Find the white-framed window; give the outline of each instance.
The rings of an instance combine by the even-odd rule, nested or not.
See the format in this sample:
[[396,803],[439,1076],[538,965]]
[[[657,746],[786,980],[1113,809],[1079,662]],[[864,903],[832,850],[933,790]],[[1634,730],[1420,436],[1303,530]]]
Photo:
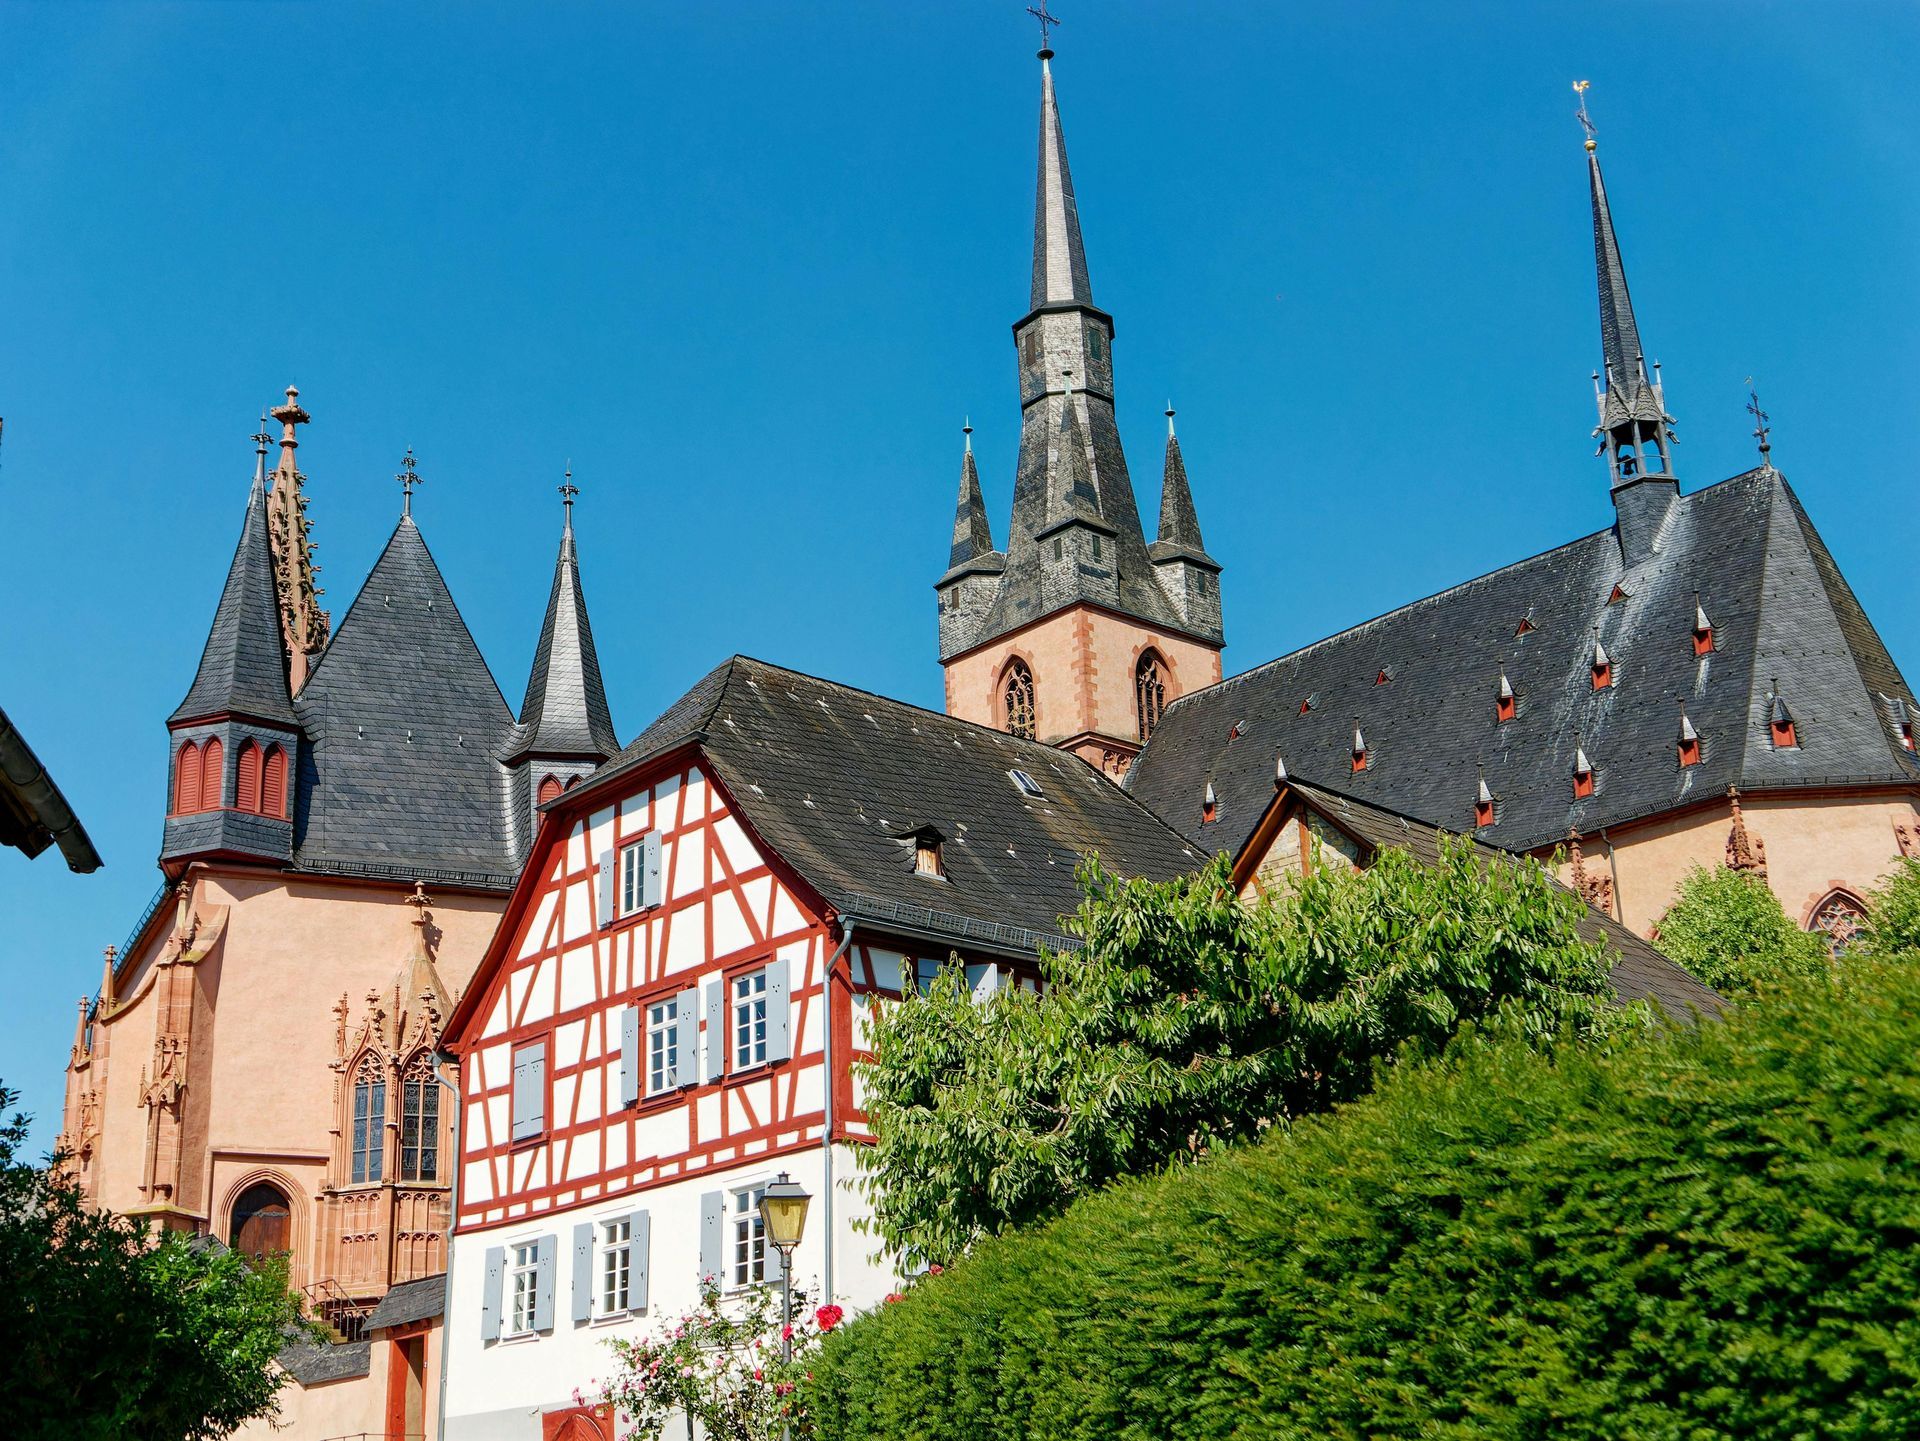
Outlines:
[[632,1309],[633,1246],[632,1217],[623,1215],[601,1223],[599,1314],[605,1316],[623,1314]]
[[732,1193],[730,1221],[730,1253],[728,1261],[728,1274],[731,1288],[738,1289],[762,1283],[767,1279],[767,1249],[760,1206],[765,1190],[765,1185],[738,1190]]
[[630,915],[644,908],[645,901],[645,846],[642,841],[626,845],[619,853],[619,915]]
[[733,1064],[737,1070],[765,1063],[768,1057],[768,973],[763,969],[737,977],[732,984]]
[[539,1274],[537,1241],[530,1240],[511,1247],[507,1285],[509,1299],[508,1330],[511,1334],[526,1334],[535,1331]]
[[646,1088],[649,1095],[664,1093],[677,1087],[681,1060],[679,1049],[679,996],[673,996],[656,1002],[647,1007],[646,1032]]

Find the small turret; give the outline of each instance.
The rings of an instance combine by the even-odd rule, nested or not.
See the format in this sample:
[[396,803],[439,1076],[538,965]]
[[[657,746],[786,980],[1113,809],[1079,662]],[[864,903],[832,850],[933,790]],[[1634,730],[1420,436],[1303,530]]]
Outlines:
[[993,602],[1006,560],[1004,553],[995,549],[971,444],[971,422],[963,423],[964,453],[948,569],[937,582],[940,652],[947,655],[964,649],[973,643]]
[[1157,539],[1147,549],[1163,590],[1189,629],[1216,641],[1224,637],[1218,579],[1222,567],[1206,552],[1174,424],[1175,412],[1170,401],[1166,411],[1167,437]]

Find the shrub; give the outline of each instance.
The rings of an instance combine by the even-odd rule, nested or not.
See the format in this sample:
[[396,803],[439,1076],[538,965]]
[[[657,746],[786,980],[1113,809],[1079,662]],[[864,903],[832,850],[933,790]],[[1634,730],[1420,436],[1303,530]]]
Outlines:
[[1866,953],[1888,959],[1904,956],[1911,960],[1920,956],[1920,858],[1909,857],[1901,860],[1896,867],[1867,898],[1869,913],[1863,944]]
[[1695,865],[1683,879],[1675,901],[1658,923],[1658,945],[1672,960],[1725,995],[1742,996],[1779,978],[1812,974],[1827,966],[1825,937],[1797,929],[1763,879],[1724,867],[1707,868]]
[[1640,1031],[1610,1047],[1540,1046],[1494,1027],[1429,1063],[1397,1069],[1372,1096],[1196,1166],[1109,1188],[1045,1227],[982,1242],[970,1258],[826,1340],[810,1405],[825,1441],[1149,1438],[1706,1438],[1879,1438],[1920,1432],[1920,967],[1865,961],[1780,983],[1718,1025]]

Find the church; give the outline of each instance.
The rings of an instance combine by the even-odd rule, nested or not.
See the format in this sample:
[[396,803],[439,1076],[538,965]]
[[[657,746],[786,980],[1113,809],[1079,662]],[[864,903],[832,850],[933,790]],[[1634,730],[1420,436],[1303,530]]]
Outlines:
[[755,1203],[785,1173],[816,1197],[795,1275],[815,1296],[870,1306],[895,1283],[857,1228],[866,1026],[874,1011],[957,955],[976,994],[1035,983],[1038,949],[1070,950],[1074,860],[1091,849],[1125,873],[1169,878],[1224,852],[1248,894],[1312,865],[1364,865],[1384,845],[1429,853],[1436,829],[1469,835],[1489,853],[1549,858],[1615,953],[1614,992],[1686,1015],[1719,999],[1657,951],[1657,923],[1689,866],[1722,864],[1765,878],[1794,920],[1844,950],[1868,889],[1920,840],[1914,696],[1759,435],[1758,467],[1683,491],[1658,366],[1648,366],[1595,140],[1585,145],[1602,334],[1593,392],[1613,523],[1255,667],[1226,679],[1222,582],[1169,413],[1155,534],[1146,534],[1115,416],[1114,319],[1096,305],[1050,60],[1043,49],[1030,308],[1013,329],[1022,428],[1010,522],[998,546],[969,443],[935,608],[944,715],[743,656],[724,661],[623,748],[609,713],[579,577],[570,494],[534,668],[517,714],[501,696],[409,511],[337,630],[319,604],[296,429],[309,419],[289,390],[274,470],[263,425],[241,533],[199,670],[169,723],[161,893],[80,1009],[62,1141],[92,1199],[255,1252],[280,1252],[342,1342],[288,1354],[287,1418],[298,1436],[607,1437],[609,1417],[574,1395],[605,1368],[603,1341],[671,1318],[709,1284],[735,1290],[779,1279]]

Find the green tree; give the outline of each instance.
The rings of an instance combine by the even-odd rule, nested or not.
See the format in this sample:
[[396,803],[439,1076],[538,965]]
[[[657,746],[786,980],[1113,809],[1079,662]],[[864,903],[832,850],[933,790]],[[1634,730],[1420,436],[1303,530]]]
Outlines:
[[1862,947],[1866,953],[1886,959],[1905,957],[1910,960],[1920,956],[1920,858],[1910,857],[1901,860],[1896,867],[1868,897],[1868,920]]
[[1323,865],[1273,899],[1247,902],[1233,892],[1224,857],[1194,875],[1166,882],[1119,879],[1090,862],[1082,867],[1083,903],[1070,923],[1085,949],[1042,958],[1043,990],[1005,989],[976,1004],[951,964],[923,997],[910,995],[876,1017],[864,1083],[876,1139],[863,1174],[875,1232],[890,1249],[926,1263],[951,1261],[979,1236],[1040,1219],[1117,1178],[1152,1171],[1364,1094],[1379,1068],[1401,1053],[1432,1054],[1465,1022],[1510,1009],[1528,1035],[1591,1034],[1618,1022],[1607,987],[1610,956],[1577,933],[1586,908],[1534,862],[1491,863],[1467,841],[1443,838],[1435,865],[1388,847],[1363,872]]
[[822,1441],[1147,1441],[1310,1441],[1421,1437],[1423,1441],[1695,1441],[1699,1438],[1861,1441],[1920,1435],[1920,1166],[1914,1163],[1920,1092],[1920,966],[1864,958],[1772,985],[1713,1025],[1651,1027],[1598,1046],[1540,1046],[1499,1020],[1427,1062],[1397,1067],[1370,1096],[1193,1165],[1115,1185],[1042,1226],[983,1240],[966,1259],[826,1338],[806,1400]]
[[1810,975],[1826,967],[1828,957],[1823,936],[1799,930],[1784,912],[1777,898],[1762,879],[1724,867],[1707,868],[1695,865],[1683,879],[1674,902],[1658,922],[1658,945],[1673,961],[1728,996],[1746,995],[1773,981],[1788,977]]
[[[0,1121],[0,1269],[9,1299],[0,1309],[0,1356],[4,1356],[6,1432],[25,1441],[123,1441],[217,1441],[248,1420],[274,1415],[281,1377],[272,1363],[291,1335],[307,1330],[282,1268],[252,1266],[216,1243],[171,1232],[156,1234],[132,1219],[91,1209],[56,1166],[36,1167],[21,1159],[27,1132],[23,1114]],[[14,1106],[18,1094],[0,1086],[0,1118]]]

